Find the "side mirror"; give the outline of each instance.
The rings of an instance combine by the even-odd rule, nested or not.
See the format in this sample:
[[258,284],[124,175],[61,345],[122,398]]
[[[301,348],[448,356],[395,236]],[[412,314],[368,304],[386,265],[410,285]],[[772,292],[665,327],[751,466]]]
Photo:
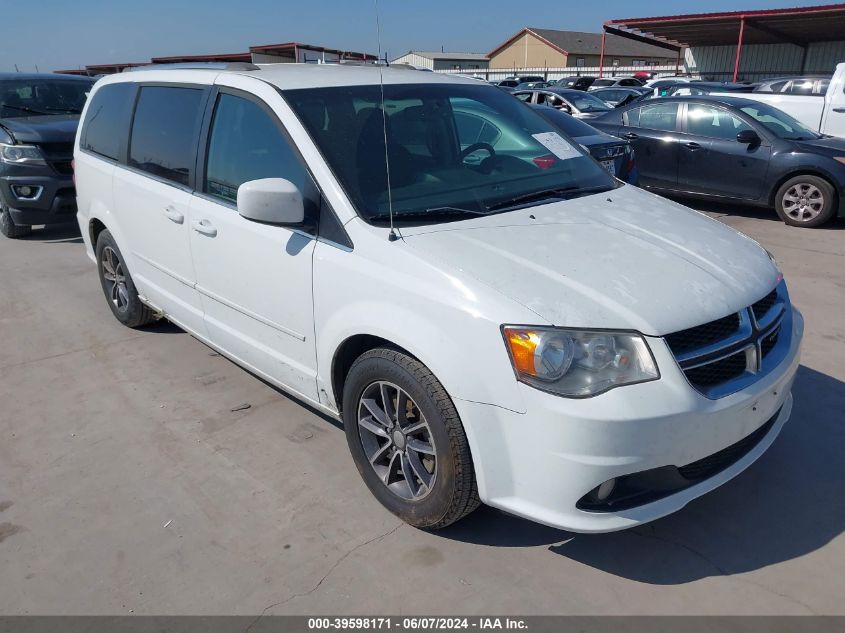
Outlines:
[[245,182],[238,188],[237,197],[237,209],[239,214],[247,219],[264,223],[283,225],[298,225],[304,222],[304,205],[301,192],[293,183],[288,180],[280,178],[266,178]]
[[736,139],[739,143],[751,145],[755,145],[761,142],[759,135],[753,130],[742,130],[737,134]]
[[558,109],[571,114],[572,110],[571,106],[567,103],[562,101],[558,107]]

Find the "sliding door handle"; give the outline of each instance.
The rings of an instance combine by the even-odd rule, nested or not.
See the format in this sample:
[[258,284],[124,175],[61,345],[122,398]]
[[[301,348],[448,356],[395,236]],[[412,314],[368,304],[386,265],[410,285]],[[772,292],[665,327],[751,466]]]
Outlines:
[[167,206],[164,210],[164,215],[173,222],[177,224],[183,224],[184,220],[184,215],[178,211],[172,206]]

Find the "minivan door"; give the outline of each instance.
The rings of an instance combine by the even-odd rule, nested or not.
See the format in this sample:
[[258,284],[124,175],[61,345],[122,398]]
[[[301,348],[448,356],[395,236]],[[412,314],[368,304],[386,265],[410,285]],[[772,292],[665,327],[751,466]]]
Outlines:
[[131,252],[132,277],[140,293],[175,322],[200,335],[204,334],[202,303],[194,287],[195,275],[191,254],[188,217],[196,158],[197,142],[209,89],[205,87],[188,87],[176,85],[142,85],[136,99],[126,164],[116,166],[113,177],[114,198],[123,235]]
[[281,98],[268,85],[264,101],[237,90],[221,87],[215,89],[207,110],[196,190],[190,209],[190,241],[197,274],[197,290],[201,294],[209,340],[255,372],[310,399],[317,400],[312,288],[312,256],[317,238],[305,229],[266,224],[246,219],[237,213],[237,188],[245,182],[263,178],[285,178],[300,188],[308,217],[316,219],[321,197],[303,161],[268,103]]

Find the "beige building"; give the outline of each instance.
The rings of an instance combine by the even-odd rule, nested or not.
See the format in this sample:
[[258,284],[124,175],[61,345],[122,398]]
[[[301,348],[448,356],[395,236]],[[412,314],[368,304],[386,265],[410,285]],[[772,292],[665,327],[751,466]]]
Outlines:
[[[531,28],[526,27],[489,53],[489,69],[549,68],[570,67],[595,67],[600,64],[602,34]],[[676,62],[677,55],[667,49],[608,34],[605,45],[605,66],[643,66],[669,64]]]

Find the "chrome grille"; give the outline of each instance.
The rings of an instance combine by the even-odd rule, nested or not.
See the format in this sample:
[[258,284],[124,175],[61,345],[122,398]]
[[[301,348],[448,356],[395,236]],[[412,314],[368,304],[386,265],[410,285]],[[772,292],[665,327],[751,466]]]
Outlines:
[[665,339],[690,384],[708,398],[720,398],[740,390],[753,383],[779,363],[785,356],[788,349],[791,329],[791,311],[785,284],[781,281],[778,286],[764,297],[741,311],[704,324],[666,335]]

